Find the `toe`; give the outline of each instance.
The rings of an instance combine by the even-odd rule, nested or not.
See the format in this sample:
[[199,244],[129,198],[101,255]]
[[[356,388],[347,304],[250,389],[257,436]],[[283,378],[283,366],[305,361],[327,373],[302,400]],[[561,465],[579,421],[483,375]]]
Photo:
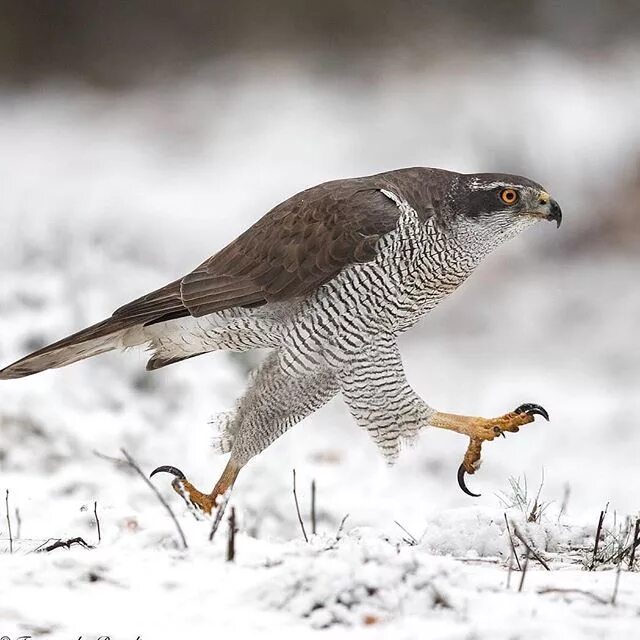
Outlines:
[[531,416],[538,415],[542,416],[545,420],[549,421],[549,415],[545,408],[540,405],[532,403],[524,403],[514,410],[516,414],[525,414]]

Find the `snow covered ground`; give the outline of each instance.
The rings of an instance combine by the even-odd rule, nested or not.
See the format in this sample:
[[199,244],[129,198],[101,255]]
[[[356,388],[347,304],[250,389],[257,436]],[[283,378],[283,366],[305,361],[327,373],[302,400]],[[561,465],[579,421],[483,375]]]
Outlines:
[[[639,514],[640,398],[638,256],[562,252],[556,247],[587,224],[616,187],[610,175],[631,176],[640,139],[638,78],[631,51],[611,66],[547,57],[548,53],[525,51],[477,67],[465,60],[404,76],[385,74],[348,85],[273,63],[260,69],[211,69],[181,85],[116,96],[67,87],[0,96],[0,252],[0,361],[4,363],[109,314],[116,306],[187,271],[288,194],[323,179],[420,164],[470,170],[514,169],[545,183],[563,206],[566,222],[557,234],[551,226],[533,230],[488,260],[461,290],[401,340],[410,381],[433,407],[463,413],[495,416],[527,400],[543,404],[552,416],[484,448],[484,466],[468,483],[484,495],[476,500],[460,494],[454,476],[467,442],[453,434],[429,431],[389,470],[338,399],[287,434],[241,472],[232,497],[239,521],[236,562],[225,563],[227,523],[209,543],[209,522],[196,522],[162,477],[153,480],[176,512],[190,548],[182,550],[174,525],[152,492],[129,468],[114,461],[123,446],[147,472],[159,464],[179,465],[199,487],[211,486],[225,463],[210,450],[211,416],[233,404],[255,359],[220,353],[145,374],[143,353],[109,355],[31,378],[0,384],[0,490],[8,489],[14,549],[9,553],[8,526],[0,519],[0,636],[169,638],[230,633],[306,637],[324,629],[329,636],[468,638],[632,638],[640,628],[640,572],[621,571],[615,605],[610,604],[617,579],[613,563],[588,572],[599,511],[609,502],[603,545],[613,553],[611,533]],[[511,552],[504,513],[549,564],[549,572],[532,558],[520,592],[521,571],[508,572]],[[293,467],[308,531],[311,480],[317,481],[318,536],[302,540],[291,490]],[[33,552],[44,543],[78,536],[97,548]],[[509,477],[527,478],[529,508],[514,506]],[[542,501],[551,503],[536,523],[526,521],[543,475]],[[497,97],[490,81],[498,76],[504,94]],[[100,519],[99,545],[93,503]],[[520,563],[525,550],[516,538]]]

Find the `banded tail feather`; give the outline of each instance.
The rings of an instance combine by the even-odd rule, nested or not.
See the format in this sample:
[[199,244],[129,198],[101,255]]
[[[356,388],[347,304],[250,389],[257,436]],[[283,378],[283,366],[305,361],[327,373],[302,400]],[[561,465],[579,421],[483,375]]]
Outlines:
[[93,356],[113,350],[142,345],[149,342],[149,336],[144,330],[146,326],[178,317],[189,315],[180,298],[180,282],[176,281],[120,308],[110,317],[28,355],[0,371],[0,380],[21,378],[54,368],[59,368]]
[[116,349],[136,345],[134,334],[139,332],[141,341],[136,344],[142,344],[146,341],[143,331],[135,332],[136,327],[142,328],[138,319],[111,317],[63,339],[34,352],[1,370],[0,371],[0,380],[14,379],[29,376],[49,369],[62,367],[86,358]]

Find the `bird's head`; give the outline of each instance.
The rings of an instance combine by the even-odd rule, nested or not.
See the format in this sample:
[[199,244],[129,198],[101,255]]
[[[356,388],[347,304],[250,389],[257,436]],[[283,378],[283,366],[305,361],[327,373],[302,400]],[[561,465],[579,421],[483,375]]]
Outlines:
[[459,175],[450,193],[450,205],[453,211],[502,238],[511,237],[526,227],[539,220],[554,221],[559,228],[562,220],[562,213],[559,205],[542,186],[524,177],[508,174],[483,173]]

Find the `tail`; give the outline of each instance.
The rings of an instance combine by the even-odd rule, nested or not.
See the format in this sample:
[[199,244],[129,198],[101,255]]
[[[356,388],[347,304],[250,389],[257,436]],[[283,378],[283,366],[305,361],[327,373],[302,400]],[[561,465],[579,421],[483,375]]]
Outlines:
[[144,334],[143,328],[138,319],[123,317],[111,317],[37,351],[0,370],[0,380],[13,379],[29,376],[51,368],[59,368],[89,357],[119,348],[144,344],[147,340]]
[[0,380],[19,378],[35,374],[48,369],[62,367],[86,358],[116,349],[141,345],[149,342],[150,338],[144,329],[149,325],[189,315],[189,311],[182,302],[180,291],[180,279],[171,283],[144,296],[115,311],[111,317],[39,350],[0,370]]

